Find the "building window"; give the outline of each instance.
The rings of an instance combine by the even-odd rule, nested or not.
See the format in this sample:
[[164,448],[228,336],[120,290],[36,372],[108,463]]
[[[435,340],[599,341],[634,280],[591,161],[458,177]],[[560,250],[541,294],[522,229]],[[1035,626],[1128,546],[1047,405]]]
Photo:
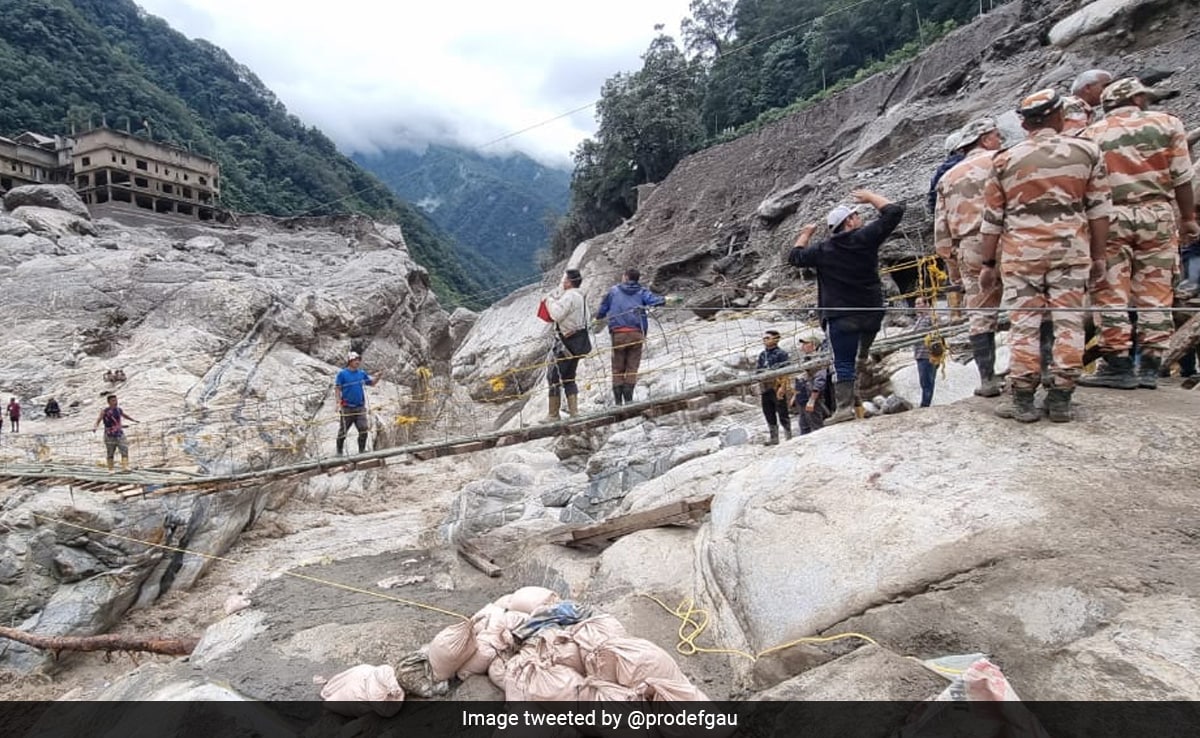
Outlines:
[[89,176],[85,174],[86,175],[80,175],[77,179],[77,188],[85,188],[89,186]]
[[112,162],[114,163],[117,161],[117,157],[116,154],[112,154],[111,157]]
[[90,157],[82,157],[82,165],[86,167],[91,165],[91,162]]
[[202,185],[207,185],[207,181],[205,177],[200,175],[199,180],[199,184]]
[[182,196],[187,199],[191,199],[193,197],[191,188],[187,187],[182,187]]
[[188,181],[189,179],[189,175],[186,173],[183,174],[183,179],[184,181]]
[[161,187],[161,191],[167,194],[174,194],[173,186],[169,184],[163,184]]
[[136,187],[143,188],[148,188],[148,181],[144,178],[138,177],[133,180]]
[[135,164],[136,168],[141,170],[148,171],[148,165],[146,161],[142,160],[136,160]]
[[127,162],[126,158],[123,155],[120,160],[121,164],[125,165]]

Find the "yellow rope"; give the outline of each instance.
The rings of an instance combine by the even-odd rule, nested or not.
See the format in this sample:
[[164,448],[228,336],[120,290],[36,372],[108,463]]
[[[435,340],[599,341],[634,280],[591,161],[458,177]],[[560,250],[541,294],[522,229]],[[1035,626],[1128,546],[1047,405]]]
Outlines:
[[[397,597],[288,570],[284,570],[283,575],[294,578],[376,598],[423,609],[446,615],[466,621],[471,620],[469,616],[429,604]],[[239,564],[237,560],[226,557],[138,539],[109,531],[101,530],[32,512],[34,518],[47,522],[72,527],[83,531],[106,536],[156,549],[198,556],[209,560],[232,564]]]
[[878,642],[866,635],[854,632],[841,633],[828,636],[813,636],[800,638],[753,653],[731,648],[715,648],[698,646],[696,641],[709,625],[709,614],[705,609],[694,607],[694,601],[686,598],[675,608],[671,608],[659,599],[651,595],[642,593],[641,596],[653,601],[666,611],[681,621],[677,631],[679,638],[675,650],[682,655],[689,656],[699,654],[718,654],[735,655],[754,661],[773,653],[799,645],[831,642],[850,638],[854,638],[879,646]]

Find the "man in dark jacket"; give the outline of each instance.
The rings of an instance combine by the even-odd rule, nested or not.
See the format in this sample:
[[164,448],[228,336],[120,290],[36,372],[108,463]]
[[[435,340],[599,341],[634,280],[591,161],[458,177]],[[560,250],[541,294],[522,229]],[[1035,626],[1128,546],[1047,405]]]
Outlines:
[[[761,407],[768,426],[769,438],[765,445],[777,445],[779,441],[779,426],[783,427],[785,440],[791,440],[792,434],[788,407],[789,401],[789,377],[781,377],[776,379],[760,382]],[[781,368],[791,362],[788,353],[779,347],[780,333],[775,330],[766,330],[763,337],[763,350],[757,358],[756,371],[761,372]]]
[[818,224],[811,223],[803,227],[787,257],[792,266],[816,269],[818,278],[818,308],[835,357],[837,411],[825,422],[832,424],[854,419],[854,387],[856,358],[866,359],[882,321],[884,304],[878,259],[879,248],[898,225],[904,214],[904,207],[868,190],[856,190],[851,194],[855,201],[869,204],[879,211],[879,217],[866,226],[854,208],[840,204],[828,214],[826,222],[831,232],[830,238],[808,246]]
[[612,345],[612,377],[614,398],[618,405],[632,402],[648,326],[646,307],[663,305],[666,299],[639,284],[640,272],[635,268],[625,269],[622,282],[612,287],[603,299],[596,315],[596,320],[607,319]]

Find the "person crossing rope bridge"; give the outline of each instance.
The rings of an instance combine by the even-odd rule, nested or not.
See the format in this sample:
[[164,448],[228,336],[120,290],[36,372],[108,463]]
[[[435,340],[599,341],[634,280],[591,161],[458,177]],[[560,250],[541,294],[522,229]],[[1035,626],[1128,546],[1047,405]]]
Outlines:
[[353,425],[357,430],[358,453],[365,453],[368,430],[368,417],[366,403],[365,386],[373,386],[382,378],[382,374],[374,378],[361,368],[361,356],[355,350],[348,353],[346,366],[337,373],[335,380],[335,389],[339,415],[339,428],[336,441],[336,452],[340,457],[344,452],[344,444],[349,428]]

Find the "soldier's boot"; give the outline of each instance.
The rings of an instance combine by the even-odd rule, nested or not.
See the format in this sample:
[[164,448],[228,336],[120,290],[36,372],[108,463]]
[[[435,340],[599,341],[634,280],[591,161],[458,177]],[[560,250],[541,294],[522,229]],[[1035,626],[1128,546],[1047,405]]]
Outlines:
[[974,395],[982,397],[997,397],[1002,393],[999,379],[995,375],[994,369],[995,363],[995,333],[990,333],[972,335],[970,338],[980,380],[980,386],[974,390]]
[[1139,388],[1139,377],[1134,374],[1132,360],[1129,356],[1118,356],[1110,354],[1104,356],[1100,362],[1100,366],[1094,374],[1082,376],[1077,380],[1077,384],[1086,387],[1098,387],[1130,390]]
[[1008,419],[1014,419],[1024,423],[1037,422],[1040,418],[1040,413],[1034,405],[1036,388],[1025,390],[1014,389],[1011,394],[1011,401],[998,405],[994,410],[994,414],[998,417]]
[[612,389],[614,400],[616,405],[622,405],[624,402],[624,386],[619,384],[615,384]]
[[782,426],[784,440],[791,440],[793,436],[792,429],[790,425],[790,420]]
[[835,412],[825,422],[826,426],[857,419],[854,400],[854,381],[842,381],[835,384],[836,408]]
[[560,412],[561,410],[561,395],[556,393],[549,396],[548,405],[548,412],[544,422],[558,422],[561,418]]
[[577,416],[579,412],[578,407],[578,394],[569,394],[567,397],[567,412],[569,416]]
[[774,446],[779,444],[779,430],[777,426],[769,426],[769,439],[763,444],[767,446]]
[[1053,321],[1044,319],[1039,328],[1039,344],[1041,375],[1041,386],[1047,389],[1053,388],[1053,377],[1051,371],[1053,364],[1053,348],[1055,340]]
[[1138,387],[1148,389],[1157,389],[1157,381],[1161,368],[1161,357],[1155,356],[1148,356],[1143,354],[1140,359],[1137,378],[1138,378]]
[[1071,398],[1073,393],[1073,389],[1053,388],[1047,392],[1046,405],[1049,421],[1061,423],[1071,421]]
[[358,453],[360,454],[364,453],[366,449],[367,439],[367,434],[359,434],[357,437],[357,443]]

